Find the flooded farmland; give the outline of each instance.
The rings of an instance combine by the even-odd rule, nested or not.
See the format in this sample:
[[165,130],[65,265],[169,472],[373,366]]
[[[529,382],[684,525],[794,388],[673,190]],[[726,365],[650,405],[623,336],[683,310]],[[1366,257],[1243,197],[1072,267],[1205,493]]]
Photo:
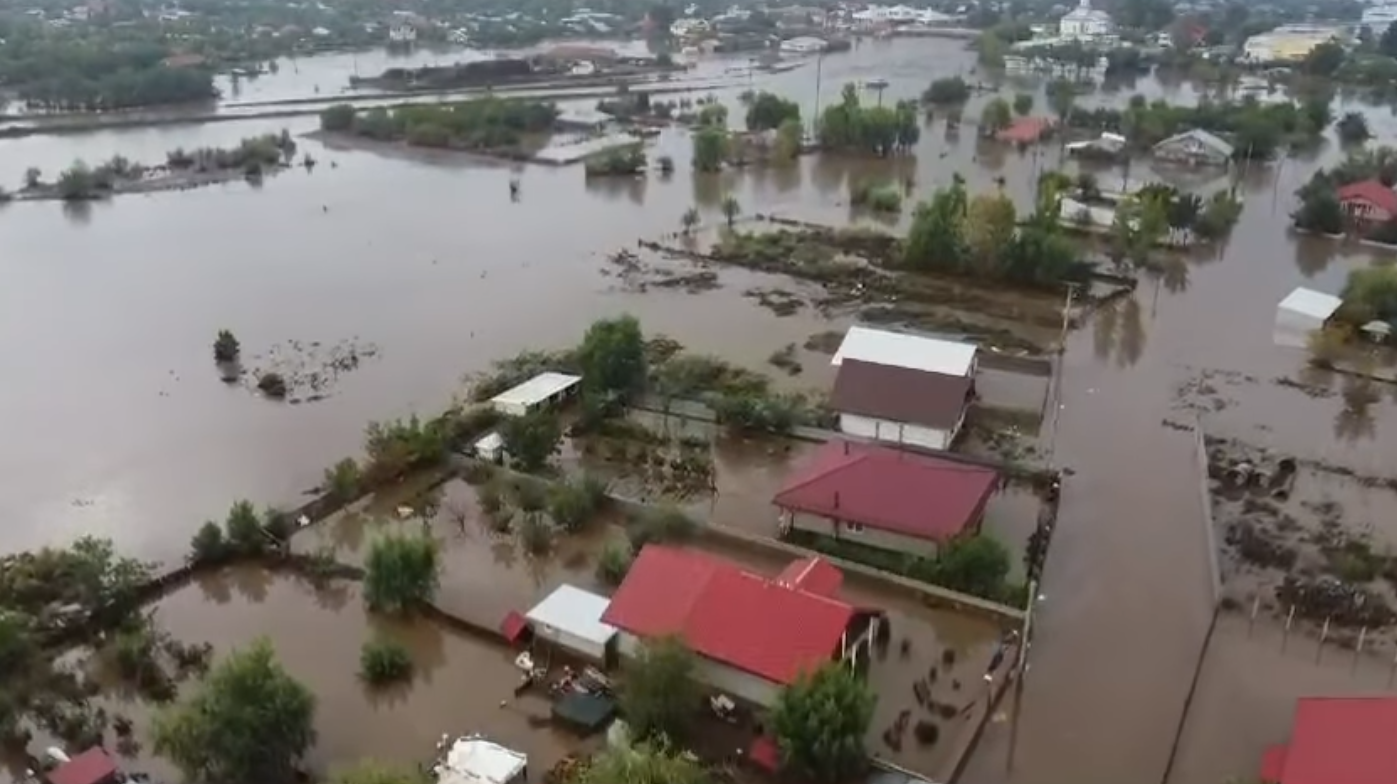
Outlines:
[[[746,209],[829,223],[847,220],[850,175],[911,166],[920,194],[961,172],[975,191],[1004,176],[1006,191],[1025,200],[1037,172],[1058,165],[1056,146],[1025,154],[988,148],[932,119],[911,162],[805,160],[790,172],[734,172],[696,179],[686,172],[621,187],[588,187],[578,169],[524,168],[336,150],[302,142],[324,165],[311,174],[291,170],[257,190],[240,183],[181,193],[138,196],[66,210],[53,203],[0,206],[0,398],[8,438],[0,448],[2,547],[13,550],[66,541],[83,532],[112,537],[125,552],[167,562],[181,559],[194,529],[237,497],[290,505],[319,480],[324,466],[358,450],[364,422],[438,409],[460,388],[460,376],[524,348],[568,345],[592,319],[632,311],[648,330],[759,370],[779,348],[848,324],[804,310],[783,318],[741,295],[764,276],[722,268],[713,291],[622,291],[602,272],[606,253],[678,228],[682,211],[697,203],[708,225],[720,220],[717,203],[731,193]],[[1285,228],[1294,188],[1338,151],[1332,143],[1321,152],[1250,170],[1240,181],[1247,208],[1228,243],[1153,279],[1070,335],[1062,361],[1057,425],[1043,434],[1056,463],[1068,469],[1010,767],[1010,723],[992,721],[967,780],[1108,784],[1162,776],[1211,609],[1194,437],[1161,424],[1202,414],[1205,431],[1382,476],[1397,462],[1392,395],[1367,408],[1364,428],[1346,427],[1344,396],[1314,396],[1274,380],[1302,373],[1303,355],[1271,344],[1274,305],[1296,284],[1337,291],[1347,272],[1383,257],[1370,249],[1290,235]],[[356,647],[370,627],[353,595],[333,614],[294,582],[244,577],[208,591],[187,590],[161,606],[161,620],[178,636],[225,646],[270,633],[289,668],[323,695],[320,758],[334,760],[369,753],[414,759],[443,732],[471,722],[449,695],[498,687],[473,641],[438,638],[433,687],[390,707],[372,706],[354,681]],[[1229,620],[1206,663],[1173,779],[1204,782],[1251,773],[1261,747],[1280,738],[1293,693],[1388,688],[1386,672],[1352,678],[1340,657],[1313,665],[1313,646],[1295,644],[1280,658],[1272,624],[1251,637]],[[233,329],[254,353],[291,340],[372,342],[381,356],[341,380],[328,399],[296,406],[273,403],[219,381],[208,347],[219,328]],[[258,133],[313,130],[314,120],[253,121],[10,140],[0,147],[0,182],[16,183],[29,165],[55,172],[76,158],[160,160],[169,148],[225,145]],[[969,69],[971,61],[955,42],[905,40],[871,44],[824,61],[820,101],[832,100],[845,80],[889,79],[888,99],[917,95],[931,77]],[[563,574],[589,575],[584,566],[494,583],[494,549],[461,545],[483,568],[446,593],[469,597],[488,616]],[[788,92],[813,110],[817,86],[809,68],[759,80],[752,86]],[[795,388],[828,383],[827,354],[799,348],[805,372],[780,382]],[[1118,100],[1134,92],[1189,101],[1189,88],[1145,81],[1083,102]],[[1231,374],[1204,405],[1180,389],[1219,369]],[[1380,142],[1397,136],[1391,113],[1372,111],[1368,119]],[[750,520],[764,501],[756,490],[723,515]],[[687,139],[667,130],[656,147],[687,161]],[[1385,499],[1364,508],[1375,517],[1393,513]],[[520,202],[509,200],[508,181],[521,178]],[[1221,731],[1246,725],[1242,739]]]

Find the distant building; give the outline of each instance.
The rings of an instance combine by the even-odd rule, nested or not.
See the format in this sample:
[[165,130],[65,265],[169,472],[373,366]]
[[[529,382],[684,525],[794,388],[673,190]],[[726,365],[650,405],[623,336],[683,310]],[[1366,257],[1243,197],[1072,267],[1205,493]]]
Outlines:
[[1341,31],[1336,27],[1298,24],[1279,27],[1269,32],[1255,35],[1247,39],[1243,46],[1242,59],[1254,63],[1294,63],[1303,60],[1315,48],[1321,44],[1341,38]]
[[779,48],[781,52],[792,54],[814,54],[824,51],[827,46],[827,42],[821,38],[807,36],[788,39],[781,42]]
[[557,404],[576,393],[582,380],[580,376],[551,372],[544,372],[490,399],[491,406],[503,414],[510,416],[524,416],[535,411]]
[[1167,138],[1154,146],[1152,153],[1156,159],[1176,163],[1195,165],[1228,166],[1235,153],[1235,148],[1231,144],[1212,133],[1201,129],[1192,129]]
[[1342,304],[1342,300],[1337,296],[1299,286],[1278,304],[1273,332],[1273,339],[1276,345],[1297,348],[1305,348],[1312,333],[1325,327],[1329,320]]
[[396,24],[389,28],[389,42],[395,44],[407,44],[414,43],[417,38],[417,29],[413,25],[407,24]]
[[1080,0],[1079,6],[1063,16],[1059,23],[1059,36],[1071,39],[1091,39],[1114,34],[1115,24],[1108,13],[1093,8],[1090,0]]
[[1397,217],[1397,192],[1377,180],[1373,179],[1350,183],[1337,189],[1337,196],[1346,215],[1358,222],[1386,223]]
[[1397,757],[1392,754],[1392,738],[1397,735],[1397,697],[1364,697],[1320,698],[1301,698],[1296,705],[1289,742],[1268,747],[1263,754],[1257,780],[1266,784],[1335,784],[1340,781],[1355,784],[1386,784],[1397,781]]
[[978,532],[989,500],[1000,484],[999,474],[992,468],[884,447],[830,440],[810,460],[792,473],[772,500],[780,511],[781,528],[806,531],[837,539],[845,539],[891,551],[934,557],[942,545],[956,538]]

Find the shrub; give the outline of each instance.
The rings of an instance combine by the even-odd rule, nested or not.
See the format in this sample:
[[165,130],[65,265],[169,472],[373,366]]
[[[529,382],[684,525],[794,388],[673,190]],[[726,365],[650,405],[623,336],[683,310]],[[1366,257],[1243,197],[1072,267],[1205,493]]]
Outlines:
[[633,562],[633,556],[631,550],[625,545],[613,542],[608,544],[600,553],[596,567],[596,577],[602,584],[613,587],[619,586],[626,576]]
[[323,490],[339,501],[347,501],[357,496],[361,485],[362,475],[359,465],[355,459],[346,457],[324,471]]
[[247,556],[259,554],[265,550],[267,543],[260,520],[252,504],[245,500],[239,500],[232,505],[225,521],[225,537],[231,553]]
[[267,397],[275,399],[283,399],[289,394],[289,387],[284,377],[275,372],[264,372],[258,379],[257,387]]
[[518,527],[518,534],[522,545],[528,553],[535,555],[543,554],[548,551],[552,543],[552,528],[539,512],[525,512],[521,518]]
[[523,512],[530,513],[543,511],[548,506],[548,488],[543,482],[525,477],[517,477],[513,485],[516,503]]
[[224,560],[228,557],[230,548],[225,540],[223,531],[218,524],[212,521],[206,521],[200,528],[193,538],[191,544],[191,562],[198,564],[206,564],[217,563]]
[[697,523],[677,508],[667,506],[648,510],[632,521],[628,528],[627,533],[633,552],[638,553],[647,543],[670,543],[683,542],[692,539],[697,529]]
[[269,506],[263,513],[262,524],[262,531],[273,541],[280,544],[288,542],[295,528],[290,516],[282,510]]
[[585,476],[579,480],[560,482],[551,489],[548,495],[548,513],[559,527],[568,532],[575,532],[588,522],[599,509],[606,496],[606,484],[601,480],[591,476]]
[[488,482],[480,487],[477,493],[477,501],[482,512],[489,517],[495,517],[504,506],[504,497],[498,486],[493,482]]
[[363,680],[374,686],[380,686],[409,679],[414,669],[414,664],[408,649],[399,643],[389,640],[377,639],[365,642],[361,649],[360,662],[360,675]]
[[230,330],[220,330],[217,334],[213,347],[214,358],[216,362],[236,362],[240,355],[240,343]]

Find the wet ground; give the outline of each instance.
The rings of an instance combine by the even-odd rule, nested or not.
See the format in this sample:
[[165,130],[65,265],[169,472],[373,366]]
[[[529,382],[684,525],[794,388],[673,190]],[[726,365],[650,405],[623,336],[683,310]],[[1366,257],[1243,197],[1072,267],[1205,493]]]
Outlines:
[[[824,222],[847,219],[847,179],[908,165],[807,159],[789,172],[738,172],[694,180],[685,172],[624,187],[587,187],[579,170],[422,163],[367,153],[332,153],[305,142],[322,164],[313,174],[287,172],[258,191],[241,184],[64,209],[51,203],[0,206],[0,366],[7,437],[0,453],[3,547],[17,550],[88,533],[112,536],[126,552],[161,560],[181,557],[197,524],[241,495],[267,503],[293,503],[336,458],[357,451],[364,422],[438,408],[457,390],[460,375],[524,348],[571,344],[592,319],[631,310],[648,329],[759,369],[779,348],[846,325],[804,312],[783,318],[743,297],[752,275],[724,269],[714,291],[625,293],[601,273],[604,254],[677,225],[691,203],[715,222],[721,197],[732,193],[746,208]],[[1006,772],[1010,723],[994,722],[969,773],[976,781],[1076,781],[1103,784],[1161,776],[1209,613],[1206,548],[1191,436],[1160,424],[1190,412],[1176,391],[1214,368],[1257,379],[1228,385],[1229,403],[1204,412],[1205,429],[1378,475],[1397,462],[1391,395],[1370,407],[1364,428],[1342,426],[1343,396],[1317,397],[1270,381],[1301,373],[1303,355],[1271,345],[1274,305],[1296,284],[1337,291],[1347,271],[1381,257],[1376,252],[1322,240],[1297,239],[1284,230],[1294,188],[1336,151],[1332,145],[1244,173],[1245,213],[1228,244],[1171,268],[1070,336],[1062,363],[1060,408],[1044,435],[1060,465],[1071,468],[1047,571],[1012,772]],[[1302,682],[1249,646],[1218,646],[1193,713],[1177,781],[1209,780],[1254,772],[1252,757],[1212,728],[1241,726],[1264,735],[1287,714],[1278,697]],[[221,384],[209,348],[219,328],[232,329],[254,351],[290,340],[364,340],[382,353],[314,405],[282,406]],[[31,164],[51,173],[79,158],[155,159],[173,147],[222,146],[288,125],[299,134],[315,124],[298,119],[11,140],[0,151],[0,180],[16,183]],[[915,165],[919,192],[962,172],[978,190],[1002,175],[1015,199],[1026,199],[1035,171],[1057,164],[1056,148],[1026,155],[981,147],[967,128],[957,137],[938,119],[925,129]],[[970,57],[952,42],[904,40],[870,45],[824,61],[820,101],[832,100],[846,79],[889,78],[887,100],[919,93],[929,76],[969,69]],[[253,608],[233,590],[227,605],[206,607],[194,592],[169,605],[167,623],[197,639],[205,628],[285,629],[292,646],[317,646],[292,599]],[[395,721],[343,729],[345,746],[420,731],[431,741],[448,720]],[[807,68],[753,85],[787,90],[813,109],[815,76]],[[1186,101],[1187,88],[1142,82],[1088,103],[1140,93]],[[350,668],[323,685],[341,700],[357,700]],[[1373,110],[1368,119],[1380,141],[1395,136],[1391,113]],[[685,139],[667,132],[658,146],[687,161]],[[1269,697],[1253,700],[1226,689],[1239,681]],[[294,655],[352,657],[355,645]],[[521,202],[509,201],[508,180],[522,177]],[[304,663],[307,679],[332,676]],[[982,96],[964,114],[977,117]]]

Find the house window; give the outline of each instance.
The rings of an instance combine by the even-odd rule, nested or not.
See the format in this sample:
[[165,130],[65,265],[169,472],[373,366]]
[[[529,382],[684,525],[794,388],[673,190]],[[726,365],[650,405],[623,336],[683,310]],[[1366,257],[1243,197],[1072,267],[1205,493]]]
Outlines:
[[846,533],[856,534],[860,534],[864,532],[864,527],[861,523],[849,521],[844,521],[841,526]]

